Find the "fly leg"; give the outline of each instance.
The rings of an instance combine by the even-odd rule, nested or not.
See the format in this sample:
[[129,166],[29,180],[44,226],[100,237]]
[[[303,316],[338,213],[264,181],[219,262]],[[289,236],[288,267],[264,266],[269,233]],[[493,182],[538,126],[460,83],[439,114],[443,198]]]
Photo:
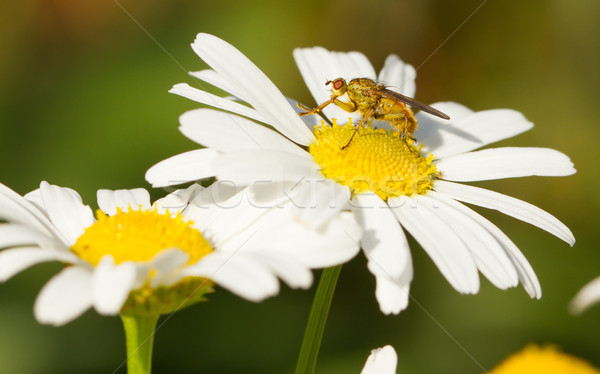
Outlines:
[[342,109],[348,112],[353,112],[357,110],[356,104],[352,102],[345,102],[338,99],[338,96],[332,95],[330,99],[320,104],[317,108],[311,109],[300,103],[297,103],[297,106],[306,111],[298,113],[301,117],[310,114],[315,114],[323,110],[327,106],[333,103]]
[[349,145],[353,139],[359,128],[370,118],[374,115],[375,111],[375,109],[370,109],[363,117],[356,127],[355,128],[350,138],[346,144],[341,148],[342,150],[349,146]]
[[330,104],[334,102],[334,98],[331,99],[326,101],[317,107],[318,108],[311,109],[300,103],[295,104],[300,108],[304,110],[306,111],[304,112],[297,113],[301,116],[304,116],[310,114],[315,114],[319,112],[323,109]]

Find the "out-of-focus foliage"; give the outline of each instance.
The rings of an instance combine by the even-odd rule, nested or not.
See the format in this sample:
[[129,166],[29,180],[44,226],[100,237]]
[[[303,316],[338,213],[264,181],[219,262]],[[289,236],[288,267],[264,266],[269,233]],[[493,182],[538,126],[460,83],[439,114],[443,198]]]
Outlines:
[[[451,288],[416,243],[412,243],[415,271],[410,308],[398,316],[385,317],[378,310],[373,293],[374,282],[360,257],[344,267],[325,333],[318,373],[358,373],[371,348],[391,344],[398,350],[400,373],[480,373],[529,342],[551,342],[600,366],[600,306],[577,318],[567,314],[566,304],[581,286],[600,273],[598,166],[600,130],[597,109],[600,96],[599,2],[593,1],[543,1],[515,2],[493,1],[364,1],[348,0],[292,2],[280,1],[122,1],[25,0],[0,2],[0,181],[23,194],[37,187],[40,180],[76,188],[93,207],[96,189],[146,187],[144,170],[164,158],[197,147],[178,132],[178,115],[197,105],[167,92],[173,83],[193,81],[185,72],[206,68],[188,46],[198,32],[209,32],[226,39],[252,59],[289,96],[314,105],[291,58],[293,47],[321,45],[335,50],[364,52],[379,70],[388,54],[394,53],[418,68],[417,99],[426,103],[453,99],[476,110],[505,107],[521,110],[537,127],[500,145],[553,147],[571,156],[579,172],[568,178],[527,178],[479,184],[528,201],[553,213],[571,227],[578,241],[574,249],[536,228],[494,212],[482,211],[518,243],[538,274],[545,294],[540,301],[530,300],[522,289],[499,291],[484,281],[479,296],[460,296]],[[292,373],[312,297],[312,291],[283,291],[281,296],[256,305],[219,290],[209,302],[189,308],[159,322],[154,359],[156,373]],[[119,319],[99,316],[92,312],[60,329],[37,324],[31,310],[38,290],[59,267],[56,263],[36,266],[0,286],[0,373],[124,373],[125,348]],[[151,192],[157,198],[163,190]]]

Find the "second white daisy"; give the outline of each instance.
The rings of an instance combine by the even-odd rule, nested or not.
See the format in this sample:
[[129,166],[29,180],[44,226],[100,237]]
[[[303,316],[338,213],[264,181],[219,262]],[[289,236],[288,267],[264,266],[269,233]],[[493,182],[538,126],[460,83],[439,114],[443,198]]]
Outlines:
[[[0,226],[0,248],[7,248],[0,252],[0,281],[4,281],[26,268],[45,261],[60,261],[68,265],[44,286],[35,303],[35,317],[42,323],[60,325],[69,322],[91,307],[104,315],[129,314],[137,315],[169,313],[204,299],[216,284],[248,300],[259,301],[276,294],[279,289],[278,277],[294,288],[308,288],[312,282],[311,268],[328,267],[347,261],[357,253],[360,229],[350,214],[343,214],[334,218],[327,227],[317,232],[298,222],[289,209],[269,209],[252,206],[251,189],[237,190],[214,185],[206,189],[196,184],[185,190],[179,190],[151,205],[148,193],[145,189],[121,190],[99,190],[97,220],[75,191],[43,182],[39,189],[22,197],[4,185],[0,185],[0,218],[9,222]],[[328,250],[335,242],[335,251]]]

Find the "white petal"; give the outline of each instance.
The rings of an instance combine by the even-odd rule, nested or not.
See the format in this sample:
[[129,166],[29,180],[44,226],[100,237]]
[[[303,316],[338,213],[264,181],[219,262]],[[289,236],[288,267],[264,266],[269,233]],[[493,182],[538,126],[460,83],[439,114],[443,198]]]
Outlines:
[[203,192],[205,188],[197,184],[193,184],[187,188],[176,190],[163,198],[157,200],[154,204],[160,214],[165,214],[167,210],[173,213],[182,212],[194,198]]
[[156,272],[150,281],[150,285],[153,289],[159,286],[170,286],[176,283],[184,277],[181,274],[181,270],[185,265],[189,259],[189,254],[178,248],[164,249],[152,258],[151,262],[152,268]]
[[35,317],[40,323],[58,326],[69,322],[82,314],[92,306],[92,277],[90,271],[81,267],[73,266],[64,269],[50,280],[43,288],[35,301],[34,310]]
[[212,35],[200,33],[192,45],[193,50],[231,85],[236,87],[236,91],[266,119],[267,123],[273,126],[284,135],[298,144],[305,145],[312,143],[315,139],[312,133],[304,125],[302,121],[290,106],[284,96],[262,71],[257,67],[245,56],[233,46]]
[[364,367],[360,374],[392,374],[396,373],[397,363],[397,355],[395,351],[392,346],[388,345],[374,350],[373,349],[371,354],[368,358]]
[[412,65],[404,63],[397,55],[389,55],[386,59],[383,67],[378,76],[378,80],[388,86],[388,88],[403,95],[410,97],[415,97],[416,87],[416,70]]
[[[263,246],[293,253],[295,257],[305,265],[312,268],[325,268],[343,263],[354,257],[360,249],[359,243],[362,231],[352,215],[346,211],[331,219],[325,227],[315,230],[300,223],[290,223],[281,217],[279,229],[270,238],[266,235],[262,241]],[[257,235],[256,243],[261,238]],[[262,232],[266,234],[266,228]]]
[[20,272],[34,265],[44,262],[56,260],[61,260],[63,257],[61,252],[33,247],[19,247],[21,248],[7,249],[0,252],[0,282],[3,282]]
[[474,112],[455,103],[435,103],[431,106],[449,115],[451,119],[447,121],[422,112],[416,114],[419,126],[414,135],[423,146],[422,153],[432,152],[438,159],[467,152],[484,146],[491,143],[515,136],[532,128],[533,124],[526,119],[520,112],[508,109],[497,109]]
[[311,157],[308,153],[278,133],[245,118],[230,113],[208,109],[197,109],[185,113],[179,118],[181,125],[180,130],[188,138],[207,147],[216,149],[224,152],[263,148],[273,150],[278,150],[296,154],[306,158]]
[[126,300],[136,281],[137,275],[135,264],[132,262],[126,262],[116,265],[112,256],[104,255],[96,267],[93,275],[92,286],[93,304],[98,313],[105,315],[114,315],[118,314]]
[[561,222],[552,215],[533,205],[518,199],[485,189],[472,186],[438,180],[434,186],[435,190],[457,200],[487,208],[494,209],[540,228],[556,236],[562,240],[573,246],[575,242],[572,232]]
[[478,268],[495,286],[501,289],[505,289],[516,286],[519,280],[516,270],[501,245],[491,233],[486,229],[476,220],[466,214],[462,208],[466,208],[459,203],[441,194],[431,191],[427,195],[419,197],[424,206],[432,207],[436,214],[444,216],[444,221],[448,223],[455,231],[468,248]]
[[[207,204],[201,201],[197,203],[198,199],[188,206],[185,213],[187,218],[194,222],[194,227],[198,228],[213,247],[221,248],[230,238],[235,236],[244,231],[256,221],[260,221],[261,217],[268,212],[271,207],[266,207],[254,206],[253,200],[248,195],[248,189],[243,189],[226,200]],[[246,238],[243,238],[239,244],[235,244],[233,250],[238,250],[240,245],[245,242]]]
[[[374,79],[376,78],[376,74],[372,66],[364,54],[357,52],[350,52],[346,53],[329,51],[321,47],[315,47],[311,48],[296,48],[293,53],[296,63],[305,82],[315,100],[318,105],[330,99],[331,93],[331,87],[325,85],[326,81],[341,77],[348,81],[355,78],[364,77]],[[349,113],[332,104],[323,109],[323,113],[329,118],[336,118],[339,120],[344,120],[350,117],[354,119],[360,118],[359,112]]]
[[395,279],[384,274],[380,274],[376,275],[376,291],[375,293],[381,312],[387,315],[394,314],[398,314],[408,306],[410,294],[410,286],[412,279],[412,269],[406,278]]
[[435,196],[451,205],[476,221],[490,233],[500,244],[509,258],[516,270],[519,278],[529,296],[538,299],[541,297],[541,289],[539,281],[531,266],[525,257],[514,243],[496,226],[488,220],[464,205],[448,197],[439,193],[435,193]]
[[202,80],[242,100],[247,102],[243,95],[236,90],[234,86],[230,85],[228,81],[226,80],[220,75],[212,69],[206,69],[201,71],[191,72],[190,71],[190,75],[197,78]]
[[47,216],[38,209],[35,205],[4,185],[0,183],[0,219],[16,223],[20,223],[26,226],[30,226],[49,236],[59,235],[56,229]]
[[294,258],[282,254],[275,251],[259,251],[252,254],[253,258],[259,261],[269,268],[291,288],[300,288],[305,289],[310,287],[313,279],[311,271]]
[[214,176],[213,165],[213,161],[218,157],[219,153],[214,149],[199,149],[173,156],[158,163],[151,167],[146,173],[145,178],[154,188],[180,184],[201,179]]
[[130,189],[114,190],[101,189],[97,191],[97,198],[100,209],[105,213],[112,216],[116,214],[118,208],[125,212],[129,211],[130,208],[135,211],[140,210],[146,210],[150,208],[150,197],[148,191],[142,188],[138,188],[136,189]]
[[396,314],[405,309],[408,303],[408,290],[413,274],[411,255],[406,237],[397,219],[386,203],[376,195],[371,193],[363,193],[354,196],[352,209],[363,231],[363,237],[361,241],[361,245],[368,260],[368,267],[370,271],[377,279],[377,287],[376,294],[381,310],[386,314]]
[[[224,204],[226,202],[245,188],[243,187],[239,187],[229,181],[221,181],[217,180],[206,188],[204,188],[194,195],[189,204],[204,206]],[[227,208],[227,205],[223,206]]]
[[213,252],[202,258],[198,263],[183,270],[184,275],[205,277],[213,280],[220,286],[227,289],[237,295],[251,301],[258,302],[263,300],[278,293],[279,289],[279,284],[276,277],[262,264],[251,257],[242,254],[230,253]]
[[306,179],[297,183],[291,191],[287,195],[291,204],[296,207],[295,212],[298,221],[311,228],[316,229],[326,224],[337,215],[341,210],[349,208],[350,191],[347,186],[339,184],[328,178],[318,178],[316,179]]
[[270,209],[257,220],[226,240],[219,243],[220,250],[231,252],[243,252],[272,251],[285,253],[301,262],[305,267],[316,268],[327,267],[337,265],[347,261],[358,253],[361,230],[351,213],[344,212],[333,218],[324,226],[315,229],[297,220],[294,210],[286,206]]
[[504,147],[489,149],[461,154],[442,159],[436,162],[436,165],[441,172],[444,180],[459,181],[475,181],[530,176],[562,176],[573,175],[576,171],[568,156],[553,149],[545,148]]
[[569,308],[572,313],[581,313],[593,305],[600,301],[600,276],[590,282],[581,289],[574,298],[569,305]]
[[40,188],[44,205],[50,219],[60,232],[65,243],[69,246],[73,245],[84,232],[86,228],[92,225],[95,222],[92,211],[89,206],[83,204],[80,195],[74,190],[57,186],[42,182]]
[[29,227],[18,224],[0,224],[0,249],[18,246],[37,244],[39,245],[43,243],[46,244],[52,243],[54,239],[49,237],[42,232]]
[[262,122],[267,122],[267,119],[254,109],[231,100],[217,96],[201,90],[192,87],[185,83],[181,83],[173,86],[169,93],[176,94],[197,102],[211,106],[215,108],[221,109]]
[[479,289],[479,280],[476,266],[467,248],[450,226],[442,218],[425,207],[418,199],[401,196],[402,197],[389,199],[388,203],[404,228],[417,240],[452,286],[461,293],[476,293]]
[[313,160],[286,152],[265,150],[261,150],[241,151],[228,153],[221,155],[215,160],[213,165],[216,177],[221,180],[233,181],[235,183],[243,185],[247,185],[258,182],[262,183],[282,181],[290,181],[299,182],[305,179],[313,179],[317,178],[322,179],[320,172],[320,166]]

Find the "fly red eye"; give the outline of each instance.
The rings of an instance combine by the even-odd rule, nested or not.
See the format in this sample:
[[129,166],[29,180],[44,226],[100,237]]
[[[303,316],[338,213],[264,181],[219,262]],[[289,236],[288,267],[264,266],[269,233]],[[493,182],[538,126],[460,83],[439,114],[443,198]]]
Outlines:
[[337,90],[338,90],[342,87],[344,83],[342,79],[338,79],[333,82],[333,88]]

